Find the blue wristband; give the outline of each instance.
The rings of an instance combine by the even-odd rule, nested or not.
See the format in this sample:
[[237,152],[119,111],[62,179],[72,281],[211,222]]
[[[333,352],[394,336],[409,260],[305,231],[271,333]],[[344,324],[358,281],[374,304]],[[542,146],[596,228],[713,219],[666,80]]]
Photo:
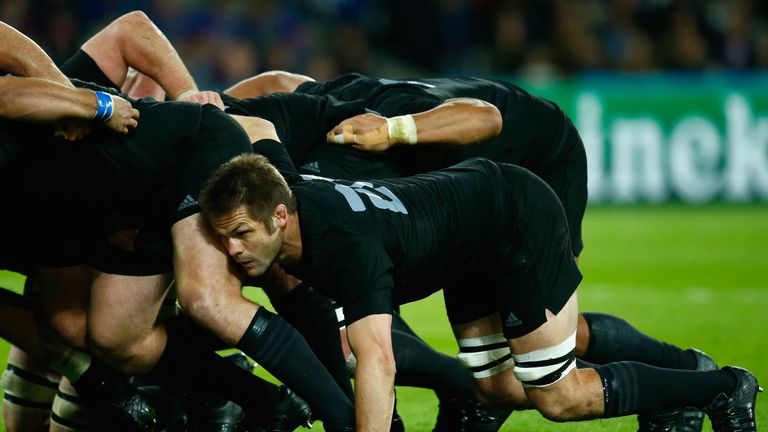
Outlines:
[[97,110],[94,118],[99,120],[106,121],[110,119],[112,115],[114,106],[114,102],[112,96],[108,93],[103,92],[99,91],[94,91],[97,99]]

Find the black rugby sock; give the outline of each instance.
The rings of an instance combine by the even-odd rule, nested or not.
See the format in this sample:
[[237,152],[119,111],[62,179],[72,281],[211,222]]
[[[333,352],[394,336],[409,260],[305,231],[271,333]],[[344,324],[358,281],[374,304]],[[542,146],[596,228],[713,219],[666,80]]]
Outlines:
[[336,384],[331,376],[314,354],[309,346],[297,331],[283,319],[261,307],[254,316],[247,330],[237,345],[239,349],[255,360],[274,376],[294,391],[310,405],[315,416],[332,428],[355,427],[355,414],[352,402]]
[[333,302],[307,285],[302,283],[289,293],[277,299],[273,299],[272,303],[278,313],[297,329],[304,337],[318,358],[350,400],[355,399],[342,349],[338,323]]
[[420,339],[399,330],[392,330],[392,341],[397,371],[395,378],[395,385],[429,388],[434,390],[440,399],[454,397],[474,398],[473,380],[470,372],[459,363],[457,359],[436,351]]
[[615,362],[596,368],[603,384],[605,403],[604,418],[616,417],[648,411],[669,408],[696,407],[701,408],[708,404],[720,393],[731,394],[736,384],[733,374],[723,370],[701,372],[659,368],[636,362]]
[[624,320],[615,316],[601,313],[582,313],[590,329],[590,339],[586,354],[582,359],[588,362],[599,364],[604,364],[621,361],[635,361],[662,368],[695,370],[697,366],[697,359],[692,352],[654,339],[642,333]]
[[271,418],[275,406],[282,396],[278,387],[235,365],[215,353],[210,345],[214,338],[210,334],[183,317],[173,317],[165,322],[168,335],[168,341],[165,349],[153,370],[147,378],[152,381],[161,384],[167,384],[184,389],[191,389],[205,392],[236,403],[241,406],[250,419],[265,420]]

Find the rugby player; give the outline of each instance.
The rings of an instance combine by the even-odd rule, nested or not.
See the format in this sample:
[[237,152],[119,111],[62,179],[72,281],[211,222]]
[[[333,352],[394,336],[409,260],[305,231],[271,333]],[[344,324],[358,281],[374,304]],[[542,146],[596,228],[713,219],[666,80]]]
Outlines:
[[[106,258],[113,267],[96,274],[91,291],[91,300],[100,295],[110,298],[112,303],[92,310],[90,323],[121,323],[130,335],[95,325],[90,328],[90,347],[125,373],[140,373],[155,369],[162,363],[180,373],[177,363],[166,361],[160,356],[172,355],[166,345],[168,339],[165,327],[152,325],[157,303],[168,286],[164,274],[171,269],[171,249],[153,250],[157,244],[170,244],[170,231],[178,247],[175,253],[178,291],[181,303],[192,316],[231,345],[236,344],[287,383],[294,383],[297,390],[306,394],[318,417],[324,420],[330,430],[352,424],[351,403],[332,384],[320,391],[307,391],[323,382],[324,374],[319,371],[311,381],[303,379],[314,358],[301,339],[286,323],[264,311],[251,323],[259,307],[243,298],[240,292],[240,282],[236,275],[227,271],[226,257],[201,227],[200,219],[195,209],[195,187],[207,177],[205,165],[216,166],[216,157],[250,150],[248,138],[233,120],[214,107],[169,103],[136,103],[143,113],[142,126],[126,138],[118,140],[103,136],[88,137],[100,146],[82,146],[57,162],[72,164],[60,169],[80,172],[84,190],[81,197],[100,197],[96,214],[103,215],[105,209],[118,212],[122,218],[139,220],[142,229],[133,247],[136,255],[156,253],[159,258],[142,258],[144,267],[139,268],[114,252]],[[94,210],[93,205],[67,209],[74,216],[82,216]],[[69,336],[73,339],[82,338],[85,332],[76,327]],[[155,200],[149,192],[169,194]],[[82,233],[92,234],[97,228],[87,226]],[[124,338],[116,344],[110,338]],[[213,270],[217,263],[222,265],[217,272]],[[218,254],[222,259],[208,259]],[[284,361],[285,355],[294,361]]]
[[[357,357],[355,402],[357,430],[388,430],[391,421],[395,367],[391,343],[391,312],[396,305],[418,300],[442,288],[448,316],[467,364],[473,365],[478,394],[484,401],[507,404],[517,408],[533,407],[551,420],[566,421],[614,417],[647,411],[692,406],[704,408],[718,431],[755,430],[754,403],[759,388],[752,373],[737,367],[701,372],[656,368],[637,362],[617,362],[586,369],[575,369],[575,344],[578,310],[576,288],[582,278],[573,258],[567,224],[562,206],[548,186],[525,169],[480,159],[461,163],[449,169],[399,180],[352,182],[312,179],[302,181],[289,171],[284,172],[293,184],[290,189],[279,172],[260,155],[242,155],[218,168],[199,194],[202,208],[232,258],[252,277],[262,275],[274,262],[344,306],[350,347]],[[289,169],[288,157],[274,156],[283,169]],[[259,146],[280,147],[264,140]]]
[[[348,74],[323,84],[317,84],[302,76],[282,74],[290,78],[281,80],[299,88],[282,87],[296,92],[272,94],[257,98],[237,100],[222,94],[230,112],[261,116],[273,122],[280,138],[301,173],[350,180],[365,178],[394,178],[444,167],[472,156],[484,156],[496,161],[516,163],[539,175],[555,192],[563,205],[570,228],[572,252],[577,258],[582,249],[581,226],[587,199],[585,150],[577,130],[555,103],[533,96],[511,83],[471,78],[429,79],[422,81],[380,80],[356,74]],[[685,350],[650,338],[619,318],[607,314],[585,313],[579,314],[576,353],[581,360],[598,364],[627,360],[638,361],[660,367],[693,370],[716,369],[715,361],[696,349]],[[638,419],[641,431],[652,431],[678,425],[701,431],[704,414],[698,410],[687,410],[675,416],[666,413],[643,413]],[[309,300],[301,298],[306,290],[296,290],[282,300],[273,294],[273,304],[280,306],[281,315],[302,317],[289,309],[301,309]],[[361,104],[374,113],[353,114],[330,129],[326,138],[329,143],[346,143],[350,146],[323,145],[322,132],[336,118],[360,109]],[[241,83],[227,90],[228,95],[251,96],[255,80]],[[314,334],[320,333],[319,321],[302,325],[292,321],[298,328],[312,328]],[[408,329],[396,313],[393,318],[397,329]],[[334,349],[332,344],[325,342],[326,349]],[[479,143],[477,137],[491,137]],[[398,371],[408,368],[404,361]],[[502,121],[501,132],[498,127],[499,115]],[[307,118],[316,118],[317,122],[306,122]],[[476,122],[463,119],[483,119]]]
[[[15,214],[23,214],[27,211],[15,197],[14,192],[18,185],[12,185],[12,171],[19,168],[20,161],[53,135],[70,140],[78,139],[88,132],[94,119],[113,131],[122,134],[135,127],[138,114],[127,101],[118,97],[106,98],[91,91],[75,89],[42,50],[28,38],[8,25],[0,22],[0,69],[17,75],[0,77],[0,115],[5,119],[0,122],[0,187],[3,191],[4,200],[17,208],[5,210],[0,217],[0,267],[25,272],[33,266],[41,264],[38,253],[34,258],[20,252],[29,238],[19,236],[20,220]],[[74,382],[83,394],[102,403],[101,412],[114,415],[109,421],[117,430],[130,424],[141,430],[151,429],[155,424],[151,408],[134,389],[115,374],[92,360],[86,353],[74,350],[59,340],[36,319],[33,306],[28,300],[2,290],[2,335],[42,360]],[[36,376],[14,366],[2,377],[7,399],[25,405],[29,401],[25,396],[40,397],[41,393],[52,392],[43,385],[29,392],[23,388],[26,380]],[[12,416],[8,431],[16,427],[13,410],[6,404],[3,410]],[[97,420],[102,416],[94,415],[94,425],[104,425]],[[42,123],[43,127],[23,124],[23,122]],[[110,389],[105,392],[101,387],[109,381]],[[39,189],[41,197],[48,196]],[[47,123],[52,125],[50,132]]]

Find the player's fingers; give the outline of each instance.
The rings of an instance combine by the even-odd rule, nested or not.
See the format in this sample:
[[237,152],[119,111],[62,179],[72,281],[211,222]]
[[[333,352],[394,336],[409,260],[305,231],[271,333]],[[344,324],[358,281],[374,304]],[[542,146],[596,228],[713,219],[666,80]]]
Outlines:
[[342,129],[343,141],[346,143],[354,143],[355,141],[354,136],[354,132],[355,128],[353,124],[343,124]]
[[137,120],[138,120],[140,116],[140,112],[137,109],[131,108],[130,115],[131,118]]
[[328,132],[326,138],[328,143],[345,144],[350,144],[354,143],[354,126],[351,124],[339,124],[332,130]]
[[132,129],[136,128],[138,125],[138,121],[135,119],[129,119],[126,125],[128,127],[126,128]]

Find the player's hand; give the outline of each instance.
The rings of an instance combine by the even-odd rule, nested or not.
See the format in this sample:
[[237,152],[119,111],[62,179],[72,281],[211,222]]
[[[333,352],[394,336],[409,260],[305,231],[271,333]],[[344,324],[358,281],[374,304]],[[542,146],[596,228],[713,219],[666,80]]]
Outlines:
[[386,118],[373,114],[368,113],[355,116],[345,120],[333,128],[327,135],[327,141],[331,143],[351,145],[362,150],[379,152],[387,150],[392,145],[389,139],[387,122]]
[[218,93],[209,91],[197,91],[199,92],[186,93],[181,96],[178,100],[180,100],[202,104],[211,104],[216,106],[220,109],[224,110],[224,105],[220,95]]
[[139,116],[139,111],[133,108],[129,101],[113,94],[113,112],[111,117],[105,121],[105,126],[115,132],[122,134],[126,134],[131,130],[137,127]]
[[82,120],[70,120],[68,121],[64,121],[57,124],[54,129],[54,136],[70,141],[75,141],[83,138],[90,133],[90,123]]

